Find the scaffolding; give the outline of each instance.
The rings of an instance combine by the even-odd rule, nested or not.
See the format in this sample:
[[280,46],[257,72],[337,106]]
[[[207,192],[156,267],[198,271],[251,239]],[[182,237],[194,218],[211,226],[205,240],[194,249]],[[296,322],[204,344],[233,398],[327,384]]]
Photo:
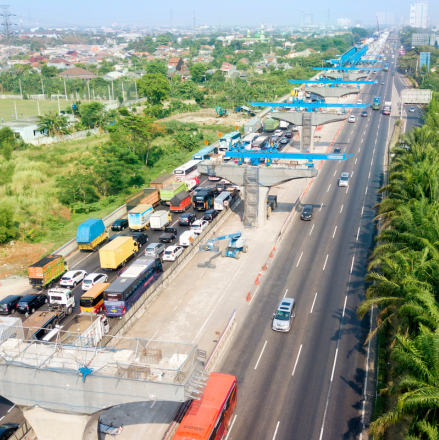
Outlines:
[[257,228],[258,224],[258,214],[259,192],[259,167],[246,167],[244,173],[244,219],[243,223],[245,228]]

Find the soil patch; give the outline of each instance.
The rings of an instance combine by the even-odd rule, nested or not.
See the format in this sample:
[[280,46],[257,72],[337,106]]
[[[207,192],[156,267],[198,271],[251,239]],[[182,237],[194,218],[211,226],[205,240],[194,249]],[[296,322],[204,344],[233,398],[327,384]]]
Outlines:
[[245,124],[251,117],[245,114],[235,113],[229,113],[229,115],[225,117],[218,117],[218,116],[215,109],[209,108],[205,109],[202,109],[196,112],[190,112],[177,114],[163,119],[159,121],[164,122],[175,120],[184,123],[196,123],[201,126],[210,125],[237,125],[239,126]]

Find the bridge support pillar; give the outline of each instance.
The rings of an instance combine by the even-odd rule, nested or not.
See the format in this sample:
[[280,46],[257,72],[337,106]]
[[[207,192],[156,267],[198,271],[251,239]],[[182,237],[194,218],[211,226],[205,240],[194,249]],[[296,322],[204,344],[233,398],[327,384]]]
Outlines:
[[267,219],[267,196],[270,189],[270,187],[266,187],[260,186],[259,188],[258,203],[258,228],[265,226]]
[[98,440],[97,425],[95,425],[96,429],[91,430],[89,429],[85,432],[88,424],[93,415],[68,413],[51,411],[38,407],[34,407],[23,412],[25,417],[32,427],[38,439],[39,440]]

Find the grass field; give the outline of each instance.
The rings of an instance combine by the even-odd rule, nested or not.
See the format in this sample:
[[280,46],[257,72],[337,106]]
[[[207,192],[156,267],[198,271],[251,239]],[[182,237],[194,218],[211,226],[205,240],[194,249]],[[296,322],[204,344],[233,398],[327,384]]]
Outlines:
[[[11,121],[16,119],[15,110],[15,104],[17,111],[18,119],[39,115],[38,106],[39,104],[40,114],[43,115],[49,111],[58,110],[58,101],[48,99],[40,101],[34,100],[24,100],[2,99],[0,101],[0,121],[6,122]],[[70,107],[73,101],[67,101],[64,99],[60,99],[59,104],[60,110],[65,110],[66,107]]]

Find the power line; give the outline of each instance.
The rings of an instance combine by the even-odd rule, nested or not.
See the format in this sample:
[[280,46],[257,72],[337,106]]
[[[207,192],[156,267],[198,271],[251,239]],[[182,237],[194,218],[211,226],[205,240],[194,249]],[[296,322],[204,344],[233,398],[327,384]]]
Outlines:
[[4,36],[6,44],[6,62],[9,58],[9,52],[11,44],[11,40],[14,33],[12,27],[16,25],[11,22],[9,18],[15,16],[8,11],[10,5],[0,5],[1,10],[0,15],[2,18],[1,27],[2,25],[3,30],[1,34]]

